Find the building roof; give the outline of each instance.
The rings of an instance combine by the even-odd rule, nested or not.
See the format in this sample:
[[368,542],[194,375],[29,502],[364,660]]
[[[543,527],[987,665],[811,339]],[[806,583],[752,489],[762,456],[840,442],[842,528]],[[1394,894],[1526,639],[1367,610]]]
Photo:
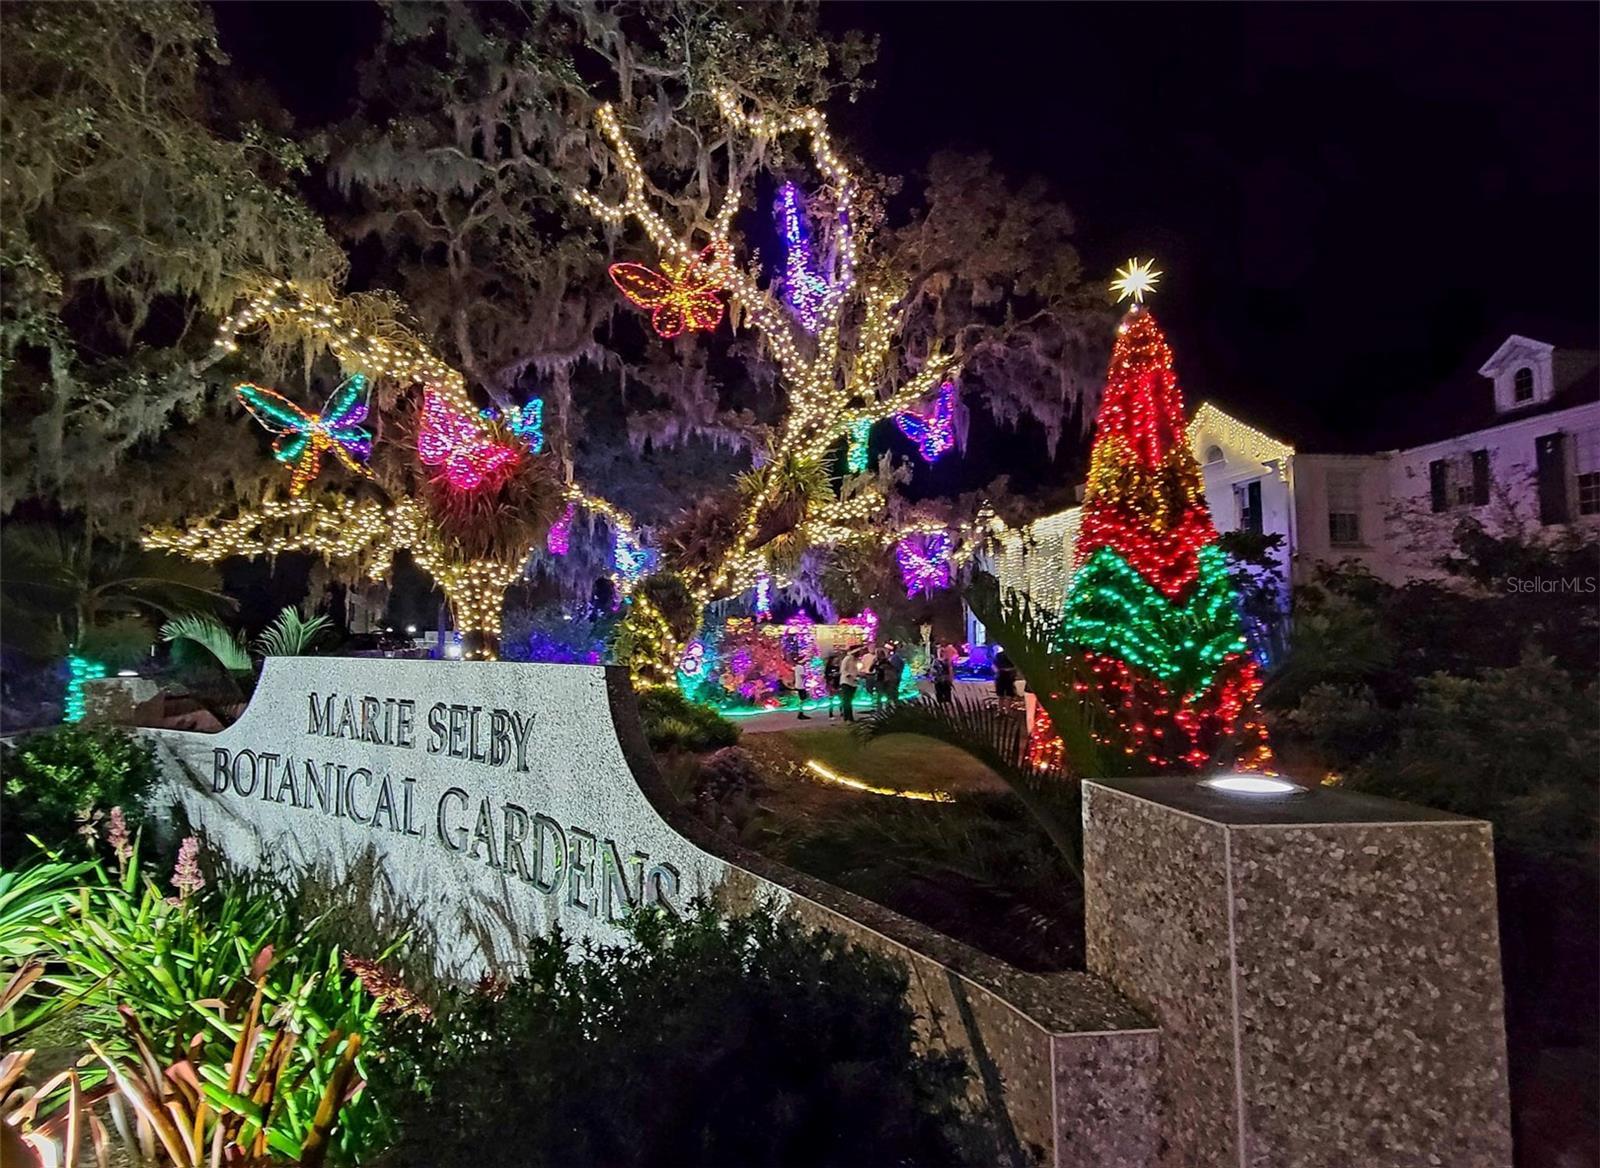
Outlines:
[[[1453,371],[1429,390],[1382,417],[1374,416],[1370,442],[1362,444],[1367,451],[1406,450],[1526,418],[1534,418],[1600,399],[1600,352],[1594,349],[1594,339],[1584,342],[1559,326],[1531,318],[1510,318],[1466,353]],[[1494,409],[1494,374],[1511,350],[1550,347],[1550,368],[1556,386],[1547,401],[1503,413]]]

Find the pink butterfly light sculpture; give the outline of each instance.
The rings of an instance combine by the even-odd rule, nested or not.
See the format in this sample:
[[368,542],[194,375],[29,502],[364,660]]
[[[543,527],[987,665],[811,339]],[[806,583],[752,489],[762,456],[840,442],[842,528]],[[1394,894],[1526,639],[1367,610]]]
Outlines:
[[503,477],[519,462],[522,452],[516,447],[504,445],[489,439],[474,420],[453,409],[444,398],[429,390],[424,396],[417,442],[418,454],[425,465],[443,468],[443,475],[453,488],[463,491],[471,491]]

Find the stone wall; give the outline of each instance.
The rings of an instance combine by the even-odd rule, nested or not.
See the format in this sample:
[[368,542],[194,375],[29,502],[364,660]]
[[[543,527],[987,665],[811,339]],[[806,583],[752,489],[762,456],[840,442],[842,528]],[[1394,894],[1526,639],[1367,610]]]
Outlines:
[[486,965],[514,967],[525,936],[559,924],[571,935],[615,942],[628,908],[647,901],[680,908],[699,895],[734,909],[762,899],[905,964],[922,1035],[935,1048],[960,1050],[974,1067],[973,1100],[996,1116],[1011,1164],[1083,1168],[1144,1168],[1155,1148],[1153,1098],[1157,1035],[1147,1020],[1101,979],[1084,973],[1026,974],[869,902],[738,848],[678,810],[653,763],[624,670],[587,666],[301,658],[269,660],[252,702],[237,723],[214,735],[148,729],[164,766],[167,794],[233,863],[294,878],[314,869],[323,881],[360,887],[374,907],[432,935],[442,970],[467,978]]
[[1387,800],[1323,790],[1285,799],[1217,795],[1184,780],[1149,779],[1086,784],[1084,805],[1087,963],[1156,1019],[1161,1029],[1159,1092],[1165,1150],[1158,1163],[1176,1168],[1414,1168],[1505,1168],[1510,1162],[1507,1069],[1491,840],[1487,824]]

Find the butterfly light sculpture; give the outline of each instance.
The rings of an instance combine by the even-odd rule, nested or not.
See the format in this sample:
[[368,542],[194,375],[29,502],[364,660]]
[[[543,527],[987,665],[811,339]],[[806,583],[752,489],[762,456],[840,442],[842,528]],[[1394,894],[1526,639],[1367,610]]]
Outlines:
[[807,332],[816,333],[820,323],[820,316],[830,290],[828,283],[814,269],[812,249],[801,206],[801,197],[795,183],[784,183],[780,191],[779,206],[786,249],[786,271],[784,281],[784,297]]
[[481,415],[486,421],[502,423],[513,434],[524,442],[531,454],[541,454],[544,445],[543,422],[543,400],[535,397],[520,407],[502,412],[492,408],[481,411]]
[[507,474],[521,458],[521,449],[493,441],[476,421],[452,408],[442,396],[430,390],[424,396],[417,442],[419,456],[424,464],[442,468],[443,477],[457,490],[472,491]]
[[946,532],[910,534],[897,545],[896,556],[909,599],[920,592],[927,594],[950,587],[952,540]]
[[724,305],[718,298],[721,288],[716,276],[719,248],[713,244],[682,266],[663,260],[664,273],[636,263],[617,263],[608,269],[611,278],[626,298],[636,306],[650,311],[653,329],[664,339],[671,339],[686,331],[710,331],[718,327],[724,312]]
[[575,501],[569,501],[563,513],[551,526],[547,535],[547,549],[552,555],[564,556],[569,552],[571,528],[575,518],[577,509]]
[[290,495],[297,498],[319,474],[324,453],[331,453],[350,470],[361,475],[369,474],[364,464],[371,454],[372,433],[361,426],[367,414],[365,376],[358,374],[347,379],[332,394],[320,414],[313,415],[275,391],[248,383],[235,386],[236,394],[249,411],[275,437],[274,457],[291,468]]
[[932,463],[954,446],[954,410],[955,388],[953,382],[945,382],[941,387],[931,412],[927,414],[903,413],[895,416],[896,425],[907,437],[918,444],[919,452],[926,462]]

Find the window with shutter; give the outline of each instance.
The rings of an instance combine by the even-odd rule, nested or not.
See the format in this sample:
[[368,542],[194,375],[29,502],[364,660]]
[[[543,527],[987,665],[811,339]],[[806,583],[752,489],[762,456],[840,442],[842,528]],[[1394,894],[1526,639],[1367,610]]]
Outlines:
[[1449,469],[1448,460],[1440,459],[1430,462],[1429,467],[1431,510],[1436,513],[1446,510],[1449,505],[1448,495]]
[[1263,522],[1260,480],[1252,480],[1246,483],[1236,485],[1234,489],[1236,504],[1239,530],[1259,534],[1263,529]]
[[1354,546],[1361,544],[1360,499],[1360,479],[1358,471],[1329,471],[1327,478],[1328,518],[1330,543],[1335,546]]
[[1548,524],[1568,522],[1570,517],[1568,501],[1565,434],[1555,433],[1536,438],[1536,475],[1541,523]]
[[1600,428],[1592,428],[1574,435],[1573,454],[1578,511],[1580,515],[1600,515]]
[[1472,451],[1471,458],[1472,503],[1475,507],[1489,504],[1491,488],[1489,454],[1488,449]]

